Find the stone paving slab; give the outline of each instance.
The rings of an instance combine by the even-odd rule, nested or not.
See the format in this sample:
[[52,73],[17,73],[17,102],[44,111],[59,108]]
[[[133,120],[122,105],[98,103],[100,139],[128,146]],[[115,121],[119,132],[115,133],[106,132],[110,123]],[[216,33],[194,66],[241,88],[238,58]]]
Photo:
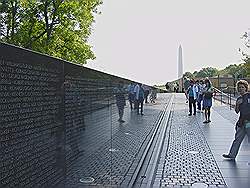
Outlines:
[[202,129],[205,136],[218,165],[226,183],[229,188],[236,188],[240,187],[245,188],[250,188],[250,165],[248,165],[250,161],[250,145],[246,136],[241,145],[238,156],[237,156],[235,161],[225,160],[221,155],[224,153],[228,153],[232,142],[234,138],[235,130],[235,123],[237,122],[238,116],[232,108],[231,111],[229,106],[215,101],[213,106],[211,115],[212,119],[212,124],[204,125],[200,122],[199,124]]
[[225,187],[226,185],[218,166],[213,156],[200,127],[195,116],[188,117],[187,115],[188,113],[185,102],[181,102],[183,97],[181,94],[177,94],[175,98],[172,116],[169,126],[170,126],[170,133],[165,142],[169,144],[165,146],[168,149],[162,151],[161,158],[157,168],[158,175],[156,176],[154,186],[178,186],[182,187],[187,186],[191,186],[195,183],[205,183],[211,187],[215,185],[218,186]]
[[[204,113],[199,113],[195,116],[188,117],[188,106],[185,102],[185,98],[183,94],[176,94],[175,106],[172,114],[171,129],[168,141],[166,138],[164,145],[167,147],[163,148],[157,171],[156,170],[155,179],[153,187],[195,187],[193,182],[205,182],[209,187],[250,188],[250,146],[247,137],[244,140],[242,144],[238,155],[235,161],[225,160],[222,156],[223,153],[227,153],[233,140],[235,131],[234,126],[239,116],[229,106],[213,100],[213,107],[211,113],[211,118],[212,122],[208,124],[203,124],[204,118]],[[200,152],[199,153],[190,155],[186,154],[191,150]]]

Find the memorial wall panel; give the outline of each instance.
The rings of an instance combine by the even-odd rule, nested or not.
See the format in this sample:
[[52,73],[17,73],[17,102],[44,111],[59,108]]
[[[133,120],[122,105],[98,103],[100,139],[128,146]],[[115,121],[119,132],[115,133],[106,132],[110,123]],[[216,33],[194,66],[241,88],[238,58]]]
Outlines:
[[[95,126],[94,122],[86,120],[85,119],[90,113],[93,118],[95,112],[101,109],[107,108],[110,104],[110,100],[112,88],[110,80],[103,80],[96,76],[92,73],[90,78],[88,70],[75,65],[70,64],[66,64],[64,69],[65,73],[65,115],[66,137],[66,156],[67,170],[69,170],[73,164],[78,162],[84,159],[89,153],[91,149],[86,146],[87,141],[86,134],[92,136],[90,137],[94,140],[96,133],[87,131],[91,130],[90,126]],[[104,112],[108,113],[108,110],[104,110]],[[100,114],[93,119],[97,119]],[[86,133],[86,127],[88,128]]]
[[[112,127],[112,125],[118,118],[118,114],[114,92],[118,82],[123,79],[121,78],[73,64],[60,60],[9,45],[0,43],[0,187],[67,187],[68,182],[75,181],[74,177],[75,173],[81,173],[86,177],[100,172],[91,172],[92,164],[88,164],[90,158],[97,155],[98,149],[110,144],[110,140],[112,136],[119,127]],[[107,171],[110,166],[106,164],[99,169]],[[110,151],[105,151],[109,161]]]
[[62,111],[62,91],[61,87],[62,81],[62,64],[58,62],[52,62],[53,59],[12,47],[5,47],[1,46],[0,67],[0,139],[1,146],[0,161],[0,187],[37,187],[39,186],[48,187],[56,185],[58,182],[63,180],[65,172],[65,167],[60,165],[63,160],[64,142],[63,124]]

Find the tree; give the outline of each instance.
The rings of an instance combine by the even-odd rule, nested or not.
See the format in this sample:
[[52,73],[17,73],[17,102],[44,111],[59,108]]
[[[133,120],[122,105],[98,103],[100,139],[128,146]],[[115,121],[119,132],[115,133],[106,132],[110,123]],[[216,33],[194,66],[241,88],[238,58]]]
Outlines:
[[246,61],[246,64],[245,62],[244,67],[246,71],[246,77],[248,77],[249,79],[250,75],[250,59],[249,57]]
[[201,78],[210,77],[217,76],[218,74],[218,70],[216,68],[210,67],[206,67],[208,68],[202,68],[200,71],[196,72],[195,77],[197,78]]
[[247,71],[244,65],[245,64],[238,64],[240,65],[232,64],[228,66],[224,69],[220,71],[220,75],[232,75],[234,78],[238,79],[236,78],[241,78],[246,77],[246,73]]
[[64,59],[73,62],[82,64],[86,63],[86,59],[95,59],[94,53],[91,50],[91,46],[87,44],[87,40],[91,33],[91,26],[94,21],[93,13],[98,13],[97,8],[98,5],[102,4],[102,0],[23,0],[0,0],[0,40],[9,43],[19,46]]
[[238,71],[239,68],[236,64],[232,64],[228,66],[224,69],[225,73],[226,73],[233,76],[234,77],[236,76],[234,76]]
[[183,77],[186,77],[192,79],[194,78],[194,75],[190,72],[185,72],[183,75]]
[[[242,55],[242,59],[245,63],[242,66],[243,70],[244,68],[246,72],[246,77],[250,77],[250,54],[246,53],[243,49],[242,51],[239,47],[239,53],[240,51]],[[241,39],[244,41],[245,48],[246,47],[249,51],[250,47],[250,31],[246,32],[242,35]]]

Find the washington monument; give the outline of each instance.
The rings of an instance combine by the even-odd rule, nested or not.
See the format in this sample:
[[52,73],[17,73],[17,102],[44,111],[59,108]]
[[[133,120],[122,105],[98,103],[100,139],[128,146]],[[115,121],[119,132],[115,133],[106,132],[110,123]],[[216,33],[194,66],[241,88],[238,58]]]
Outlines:
[[178,51],[178,78],[181,78],[183,75],[183,69],[182,54],[182,48],[180,44]]

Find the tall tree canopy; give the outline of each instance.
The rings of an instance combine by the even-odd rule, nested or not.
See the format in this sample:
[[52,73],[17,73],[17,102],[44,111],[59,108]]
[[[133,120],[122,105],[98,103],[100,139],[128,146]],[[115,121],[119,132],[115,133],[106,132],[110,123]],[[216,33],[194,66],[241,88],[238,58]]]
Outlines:
[[245,52],[240,49],[238,50],[242,53],[243,59],[245,62],[246,63],[242,66],[245,68],[247,77],[250,77],[250,56],[249,51],[250,47],[250,29],[249,31],[244,33],[242,37],[242,41],[243,40],[246,47],[248,51],[248,52]]
[[242,78],[247,77],[247,71],[245,65],[246,64],[241,63],[243,64],[235,65],[237,64],[232,64],[228,66],[222,70],[219,71],[219,74],[222,75],[230,75],[234,77],[235,78]]
[[94,54],[91,50],[91,46],[87,44],[87,40],[91,33],[91,26],[94,21],[94,13],[98,13],[97,6],[102,4],[102,0],[0,0],[0,40],[9,43],[26,48],[57,57],[73,62],[82,64],[86,63],[86,60],[95,58]]
[[186,78],[193,79],[194,77],[194,75],[190,72],[185,72],[183,75],[183,77],[188,77]]
[[216,68],[210,67],[205,67],[207,68],[203,68],[199,71],[194,73],[196,74],[194,75],[196,78],[200,78],[211,77],[218,75],[218,70]]

